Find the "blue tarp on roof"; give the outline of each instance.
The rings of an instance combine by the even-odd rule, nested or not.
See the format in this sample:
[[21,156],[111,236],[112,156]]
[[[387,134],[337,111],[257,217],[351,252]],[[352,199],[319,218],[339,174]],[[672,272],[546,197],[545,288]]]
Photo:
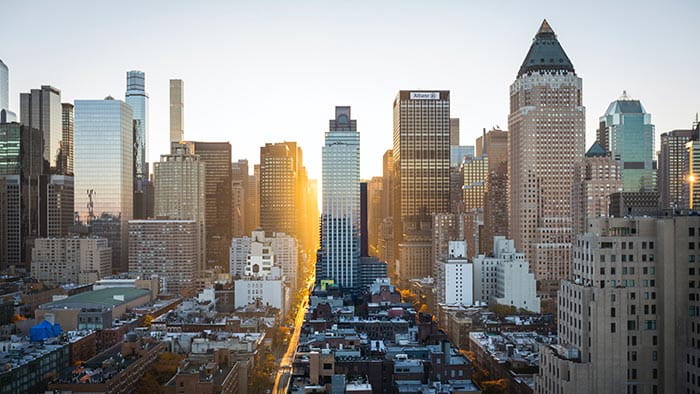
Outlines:
[[62,332],[62,327],[58,324],[52,324],[45,320],[36,325],[30,328],[30,341],[42,341],[48,338],[54,337],[60,335]]

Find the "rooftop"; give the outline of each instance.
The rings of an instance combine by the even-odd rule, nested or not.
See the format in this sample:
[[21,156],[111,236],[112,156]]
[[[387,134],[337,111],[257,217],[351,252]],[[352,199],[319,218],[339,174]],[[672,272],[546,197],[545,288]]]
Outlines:
[[123,287],[117,288],[108,288],[80,293],[60,300],[50,302],[42,305],[41,308],[46,309],[78,307],[82,307],[86,304],[98,305],[109,308],[113,308],[149,294],[149,290],[143,289]]
[[545,18],[542,23],[524,60],[518,72],[518,77],[532,72],[549,73],[561,72],[565,74],[571,71],[575,76],[575,71],[571,62],[559,42],[556,35]]

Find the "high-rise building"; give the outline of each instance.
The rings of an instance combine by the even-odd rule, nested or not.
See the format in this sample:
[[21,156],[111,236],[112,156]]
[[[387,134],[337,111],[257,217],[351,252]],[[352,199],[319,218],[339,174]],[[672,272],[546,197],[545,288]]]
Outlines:
[[41,130],[14,123],[1,123],[0,128],[0,201],[2,212],[0,216],[0,268],[4,269],[13,266],[19,269],[29,269],[33,239],[46,235],[46,203],[47,163],[43,156],[44,145]]
[[450,105],[450,91],[402,91],[398,93],[393,105],[394,113],[394,137],[393,162],[399,182],[401,220],[405,222],[412,218],[435,213],[447,212],[449,207]]
[[483,128],[483,135],[476,139],[476,157],[488,155],[488,172],[486,177],[483,208],[483,225],[479,241],[479,250],[485,252],[493,249],[493,236],[508,236],[508,179],[507,170],[508,148],[508,132],[496,128],[487,131]]
[[151,220],[132,220],[128,222],[129,234],[129,271],[150,277],[155,276],[162,278],[163,287],[165,291],[175,293],[196,287],[195,275],[197,271],[197,223],[192,220],[165,220],[153,219]]
[[483,135],[476,138],[476,149],[475,156],[479,157],[485,154],[489,156],[489,173],[495,169],[502,163],[507,162],[508,158],[508,131],[501,130],[496,128],[493,128],[487,132],[485,128],[483,131]]
[[245,234],[251,233],[254,230],[260,228],[260,199],[259,195],[260,187],[260,168],[259,164],[253,165],[253,174],[249,175],[247,183],[248,187],[246,190],[246,202],[245,209],[248,214],[245,223],[246,227]]
[[8,123],[17,121],[15,113],[9,110],[9,70],[6,64],[0,59],[0,123]]
[[553,30],[545,19],[541,25],[510,89],[509,140],[508,158],[510,199],[509,229],[517,249],[524,252],[537,279],[542,285],[543,293],[555,293],[560,279],[568,278],[571,244],[571,188],[575,163],[583,156],[585,132],[585,108],[582,103],[582,79],[576,75],[573,65],[562,48]]
[[6,64],[0,59],[0,110],[9,110],[9,70]]
[[249,186],[249,170],[248,161],[244,159],[232,163],[232,203],[233,219],[232,223],[233,227],[232,234],[233,237],[240,237],[246,234],[247,222],[250,215],[248,209],[248,189],[253,186]]
[[[75,111],[74,137],[75,145],[75,209],[80,220],[89,224],[96,218],[104,214],[118,219],[120,226],[120,261],[113,261],[113,269],[118,271],[127,269],[128,240],[127,223],[133,216],[133,116],[131,106],[121,101],[108,97],[103,100],[75,100]],[[110,247],[117,249],[111,242]]]
[[283,142],[281,143],[268,143],[260,149],[260,185],[259,192],[260,204],[259,215],[261,228],[268,232],[282,232],[296,236],[297,193],[298,163],[298,150],[295,142]]
[[74,108],[73,104],[67,103],[61,103],[62,111],[62,128],[61,153],[59,167],[57,173],[61,174],[70,175],[74,175]]
[[155,217],[159,218],[164,217],[169,219],[184,220],[194,220],[197,224],[197,271],[205,269],[206,255],[206,248],[205,169],[205,165],[199,156],[190,152],[191,145],[173,143],[171,147],[171,154],[161,156],[160,162],[154,164]]
[[470,157],[465,159],[461,166],[461,171],[463,178],[463,199],[465,211],[470,211],[474,209],[483,209],[484,205],[484,195],[486,191],[486,180],[489,170],[489,155],[483,155],[478,157]]
[[333,279],[342,288],[354,288],[358,286],[357,279],[360,250],[361,225],[360,188],[360,135],[357,129],[356,120],[351,119],[351,107],[335,107],[335,119],[330,120],[329,130],[325,135],[325,144],[322,151],[322,171],[323,203],[321,221],[321,248],[319,255],[321,259],[317,279]]
[[54,237],[37,239],[32,250],[31,277],[50,286],[56,286],[68,284],[91,284],[111,274],[112,253],[106,238],[72,238]]
[[128,71],[126,75],[127,79],[125,102],[130,105],[133,111],[134,133],[136,142],[134,147],[135,161],[135,172],[137,178],[148,178],[147,168],[148,156],[147,152],[148,134],[148,96],[145,89],[145,73],[141,71]]
[[383,201],[383,180],[381,176],[375,176],[367,183],[368,187],[368,209],[367,213],[368,227],[368,232],[369,254],[378,258],[378,245],[381,223],[383,219],[382,215]]
[[395,192],[394,188],[396,184],[394,174],[393,155],[392,150],[388,150],[383,154],[382,191],[382,209],[378,243],[379,255],[379,259],[387,262],[387,268],[389,276],[394,277],[396,270],[396,260],[395,256],[397,256],[396,245],[393,238],[394,228],[393,219],[395,204]]
[[184,84],[183,80],[177,79],[172,79],[169,81],[170,124],[170,142],[181,142],[184,138]]
[[45,236],[50,237],[62,237],[67,235],[70,227],[74,224],[74,179],[72,176],[60,175],[50,175],[46,190],[46,231]]
[[399,254],[399,272],[403,287],[407,285],[408,280],[432,275],[433,260],[432,245],[432,214],[448,212],[450,207],[450,91],[407,91],[401,90],[397,95],[393,103],[394,143],[392,152],[394,169],[396,179],[393,224],[393,241]]
[[608,216],[610,203],[610,195],[622,191],[622,183],[620,175],[620,163],[612,158],[610,152],[607,151],[596,141],[589,149],[574,170],[574,180],[572,186],[572,221],[574,235],[586,231],[586,221],[591,218]]
[[[483,224],[480,240],[479,250],[485,252],[493,249],[493,240],[495,236],[508,236],[508,170],[506,161],[502,161],[499,166],[490,171],[486,180],[486,191],[484,195]],[[489,159],[489,167],[491,167],[493,160]]]
[[450,121],[450,146],[459,146],[460,144],[460,119],[458,118],[450,118],[449,123]]
[[635,192],[654,191],[656,187],[656,164],[654,160],[654,147],[655,143],[654,126],[651,122],[651,114],[647,113],[640,101],[631,99],[623,91],[623,96],[610,104],[606,112],[600,119],[600,125],[597,131],[598,142],[607,150],[611,152],[613,159],[620,161],[623,192]]
[[55,173],[56,169],[59,165],[58,160],[60,156],[61,141],[63,136],[62,113],[61,99],[59,90],[51,86],[44,85],[39,89],[33,89],[28,93],[20,93],[20,123],[26,126],[38,129],[42,131],[44,143],[44,157],[50,165],[51,172]]
[[661,393],[681,393],[698,391],[700,382],[693,380],[697,370],[696,361],[700,353],[696,345],[699,341],[700,301],[697,296],[698,244],[700,240],[700,216],[677,216],[660,218],[638,217],[616,218],[598,218],[590,221],[586,233],[578,235],[574,247],[573,278],[561,283],[558,299],[558,345],[541,346],[539,376],[535,377],[535,393],[592,393],[614,392]]
[[231,144],[227,142],[192,142],[188,141],[182,143],[189,146],[189,151],[199,156],[199,160],[205,164],[205,207],[207,268],[220,267],[225,271],[228,266],[228,251],[233,229],[231,174]]
[[661,134],[660,141],[660,150],[658,158],[658,189],[660,196],[660,207],[663,209],[689,209],[688,192],[689,159],[686,144],[695,138],[693,130],[673,130],[669,132]]

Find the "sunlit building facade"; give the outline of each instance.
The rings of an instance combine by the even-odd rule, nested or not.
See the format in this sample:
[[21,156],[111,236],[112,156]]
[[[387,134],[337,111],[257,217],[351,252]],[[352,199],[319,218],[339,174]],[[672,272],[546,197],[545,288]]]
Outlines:
[[660,135],[660,149],[658,159],[658,175],[657,180],[660,199],[660,207],[663,209],[687,209],[689,204],[688,200],[689,174],[689,159],[686,144],[695,138],[693,130],[674,130]]
[[514,83],[510,87],[509,144],[508,157],[510,200],[509,230],[516,248],[524,252],[537,279],[542,285],[543,291],[551,295],[557,291],[559,280],[567,278],[570,272],[571,228],[571,189],[575,163],[584,155],[585,123],[585,108],[582,103],[582,79],[576,75],[573,65],[559,43],[554,32],[545,20],[536,35]]
[[322,150],[322,175],[323,199],[321,233],[320,271],[316,276],[322,279],[331,279],[344,288],[354,288],[357,284],[357,277],[360,252],[360,135],[357,130],[356,121],[351,119],[351,107],[335,107],[335,119],[331,120],[329,130],[325,136],[325,145]]
[[183,80],[177,79],[171,79],[169,82],[170,128],[170,142],[181,142],[184,138],[184,84]]

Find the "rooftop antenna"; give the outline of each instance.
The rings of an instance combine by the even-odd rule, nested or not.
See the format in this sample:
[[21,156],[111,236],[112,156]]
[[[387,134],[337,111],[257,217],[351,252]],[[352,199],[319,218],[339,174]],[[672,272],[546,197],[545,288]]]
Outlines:
[[631,99],[628,95],[626,90],[623,90],[622,97],[621,95],[620,100],[626,101]]

